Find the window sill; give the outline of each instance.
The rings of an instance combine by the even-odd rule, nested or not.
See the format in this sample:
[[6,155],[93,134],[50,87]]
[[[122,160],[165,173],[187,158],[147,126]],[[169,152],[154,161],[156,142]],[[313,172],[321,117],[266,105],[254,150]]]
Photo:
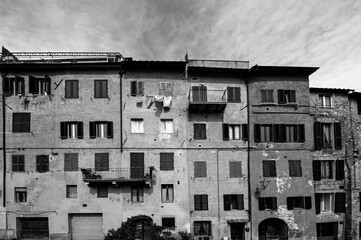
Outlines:
[[161,201],[161,203],[174,203],[174,201]]

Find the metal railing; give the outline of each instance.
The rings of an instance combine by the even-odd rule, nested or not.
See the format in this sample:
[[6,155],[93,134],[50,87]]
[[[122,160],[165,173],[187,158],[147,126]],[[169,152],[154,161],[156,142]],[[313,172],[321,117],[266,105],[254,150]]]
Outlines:
[[227,102],[227,91],[226,89],[224,90],[190,90],[189,95],[189,102],[194,103],[210,103],[223,102]]
[[152,178],[152,174],[153,168],[151,167],[133,167],[131,168],[89,168],[81,169],[83,177],[83,180],[133,180],[150,179]]

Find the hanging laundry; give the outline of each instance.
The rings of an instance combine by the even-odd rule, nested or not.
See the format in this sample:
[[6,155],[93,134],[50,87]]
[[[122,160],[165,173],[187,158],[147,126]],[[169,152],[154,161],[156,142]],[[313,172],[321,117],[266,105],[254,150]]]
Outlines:
[[172,100],[172,97],[170,96],[166,96],[165,98],[164,96],[163,103],[163,107],[165,107],[170,108]]
[[163,102],[163,100],[164,96],[162,95],[155,95],[154,98],[154,102]]
[[146,104],[147,108],[150,108],[154,100],[153,101],[153,96],[146,96]]

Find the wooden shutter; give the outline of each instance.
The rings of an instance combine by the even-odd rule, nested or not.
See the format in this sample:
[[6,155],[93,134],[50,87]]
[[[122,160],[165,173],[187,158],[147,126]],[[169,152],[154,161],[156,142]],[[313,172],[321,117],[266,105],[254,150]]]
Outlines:
[[131,168],[130,177],[133,178],[140,178],[144,177],[144,153],[130,153],[130,170]]
[[344,164],[344,160],[336,160],[336,180],[344,180],[345,176]]
[[66,122],[60,122],[60,127],[61,139],[66,139],[67,137],[67,135]]
[[161,170],[174,170],[174,153],[160,153],[160,162]]
[[165,97],[166,93],[166,82],[160,82],[159,85],[159,95],[164,95]]
[[278,92],[278,103],[281,104],[285,104],[286,102],[284,91],[283,89],[279,89]]
[[255,137],[254,141],[257,142],[261,142],[261,133],[260,124],[254,124],[254,139]]
[[194,126],[194,139],[201,139],[201,124],[199,124],[195,123]]
[[230,178],[233,178],[242,177],[242,163],[239,161],[232,161],[234,162],[229,162],[230,176]]
[[238,208],[236,209],[240,210],[243,210],[244,208],[244,198],[243,194],[239,194],[235,196],[237,196],[237,200]]
[[132,96],[136,96],[137,94],[137,82],[135,81],[131,81],[131,88],[130,95]]
[[274,142],[279,142],[281,141],[281,137],[280,132],[281,134],[280,130],[281,132],[280,128],[280,124],[273,124],[274,140]]
[[323,136],[322,124],[319,122],[315,122],[314,125],[314,134],[315,148],[318,149],[322,149],[323,145],[323,141],[322,134]]
[[242,140],[244,141],[248,141],[248,124],[242,124]]
[[[357,104],[358,114],[361,114],[361,96],[358,96],[357,99]],[[361,236],[361,232],[360,230],[360,234]]]
[[264,198],[260,198],[258,199],[259,205],[259,211],[261,211],[265,210],[265,199]]
[[293,199],[295,198],[291,197],[287,197],[287,209],[289,210],[293,210],[294,208],[294,200]]
[[284,124],[280,124],[280,140],[281,142],[285,142],[287,141],[286,132],[286,125]]
[[263,163],[263,176],[266,177],[274,177],[276,176],[275,161],[271,160],[266,160],[262,161]]
[[137,94],[141,96],[145,95],[144,94],[144,85],[142,81],[138,81],[138,85]]
[[101,81],[99,80],[94,80],[94,97],[97,98],[101,97]]
[[294,90],[290,90],[290,97],[289,102],[296,102],[296,91]]
[[319,214],[320,212],[321,198],[321,194],[316,193],[315,195],[316,209],[316,214]]
[[321,179],[321,162],[319,161],[313,161],[313,180],[316,181],[320,181]]
[[337,213],[343,213],[345,212],[345,208],[346,194],[344,193],[337,192],[339,193],[335,193],[335,208],[334,212]]
[[78,153],[65,153],[64,156],[64,171],[77,171],[78,169]]
[[272,203],[272,208],[270,209],[277,209],[277,198],[276,197],[272,197],[271,199]]
[[45,74],[45,78],[44,76],[45,80],[46,84],[47,82],[46,86],[47,86],[45,90],[47,93],[48,94],[50,95],[51,93],[51,80],[49,76]]
[[273,160],[271,161],[269,161],[270,169],[270,176],[272,177],[276,177],[276,166],[275,164],[277,163]]
[[72,81],[70,80],[66,80],[65,83],[65,98],[71,98],[72,96]]
[[201,200],[202,200],[201,204],[202,206],[202,210],[208,210],[208,195],[201,195]]
[[224,195],[224,211],[230,211],[231,209],[231,196],[229,195]]
[[194,162],[194,177],[207,177],[207,171],[206,162]]
[[83,122],[77,122],[77,131],[78,135],[77,138],[79,139],[83,139]]
[[96,137],[96,122],[89,122],[89,134],[91,139],[97,138]]
[[201,195],[194,195],[195,209],[196,211],[201,210]]
[[228,98],[227,101],[230,102],[235,102],[235,97],[234,88],[232,87],[227,87]]
[[6,96],[11,95],[11,91],[12,93],[11,88],[12,86],[10,78],[3,78],[3,89],[4,93]]
[[109,171],[109,153],[95,153],[95,170],[98,171]]
[[298,127],[298,141],[301,142],[305,142],[305,128],[304,124],[299,124]]
[[72,91],[73,91],[72,96],[73,94],[73,98],[78,98],[79,96],[79,82],[80,81],[76,80],[71,81],[73,82]]
[[234,87],[234,101],[237,102],[241,102],[240,93],[240,87]]
[[21,114],[22,118],[22,131],[25,132],[30,132],[30,127],[31,123],[30,118],[31,117],[30,113],[23,113]]
[[199,138],[205,140],[207,138],[206,133],[206,124],[200,124],[200,131],[201,129],[200,136],[202,138]]
[[223,124],[223,140],[229,140],[229,124]]
[[339,122],[335,122],[334,124],[334,128],[335,144],[335,149],[342,149],[342,143],[341,130],[341,126]]
[[107,122],[107,138],[113,138],[113,122]]
[[306,198],[305,196],[305,209],[312,209],[312,201],[311,197],[307,196]]
[[289,176],[293,177],[294,175],[295,177],[295,171],[296,173],[295,168],[295,164],[293,160],[289,160],[288,163],[289,161]]

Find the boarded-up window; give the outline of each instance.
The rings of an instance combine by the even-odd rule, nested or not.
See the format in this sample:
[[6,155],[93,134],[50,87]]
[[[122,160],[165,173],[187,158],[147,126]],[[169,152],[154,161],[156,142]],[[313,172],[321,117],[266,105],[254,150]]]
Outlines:
[[65,83],[65,98],[78,98],[79,88],[79,81],[77,80],[66,80]]
[[64,156],[64,171],[78,171],[78,153],[65,153]]
[[109,171],[109,153],[95,153],[95,171]]
[[131,81],[131,96],[143,96],[144,94],[144,85],[142,81]]
[[12,155],[12,171],[17,172],[24,172],[25,170],[25,161],[24,163],[25,156],[23,155]]
[[228,98],[227,101],[230,102],[241,102],[240,95],[240,87],[227,87]]
[[207,177],[207,166],[205,161],[196,161],[198,162],[194,162],[194,177],[197,178]]
[[229,161],[229,166],[230,178],[238,178],[242,177],[242,162],[238,161],[231,161],[230,163]]
[[292,177],[302,177],[302,172],[301,161],[299,160],[291,160],[287,161],[289,162],[289,176]]
[[170,171],[174,170],[174,153],[160,153],[160,170]]
[[202,123],[194,123],[194,139],[197,140],[205,140],[207,138],[206,133],[206,124]]
[[273,160],[266,160],[262,161],[263,165],[263,176],[266,177],[276,177],[276,162]]
[[30,132],[30,113],[13,113],[13,132],[16,133],[26,132]]
[[37,155],[36,158],[36,171],[42,173],[49,171],[49,156],[47,155]]
[[107,198],[108,196],[108,186],[106,185],[101,185],[97,187],[97,197],[100,198]]
[[199,211],[208,210],[208,195],[194,195],[195,209],[195,211]]
[[108,96],[107,92],[108,90],[108,81],[106,80],[94,80],[94,97],[97,98],[107,98]]
[[233,194],[229,195],[224,195],[224,199],[223,197],[224,203],[224,209],[225,211],[236,210],[243,210],[244,208],[244,198],[243,194]]

